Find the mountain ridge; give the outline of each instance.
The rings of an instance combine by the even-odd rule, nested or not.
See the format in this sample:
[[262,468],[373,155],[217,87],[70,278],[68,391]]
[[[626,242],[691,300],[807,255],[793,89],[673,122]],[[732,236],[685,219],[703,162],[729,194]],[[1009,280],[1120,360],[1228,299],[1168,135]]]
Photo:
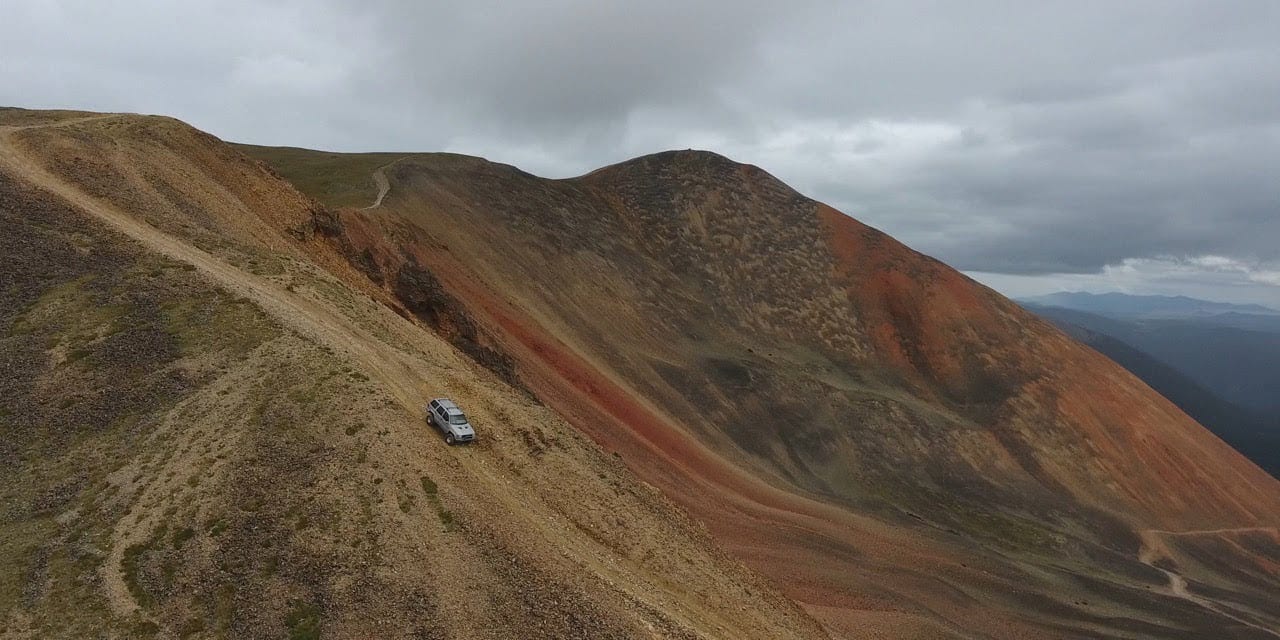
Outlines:
[[1232,313],[1274,315],[1280,315],[1280,310],[1254,303],[1247,304],[1211,301],[1180,295],[1175,296],[1159,295],[1138,295],[1115,292],[1097,293],[1079,291],[1071,292],[1064,291],[1037,296],[1027,297],[1019,300],[1041,305],[1055,306],[1099,313],[1109,313],[1126,315],[1175,314],[1186,314],[1205,315]]
[[1280,354],[1280,317],[1254,314],[1184,315],[1180,316],[1105,314],[1051,307],[1037,307],[1040,313],[1076,314],[1075,323],[1119,339],[1159,359],[1231,403],[1259,415],[1275,415],[1280,406],[1276,400],[1280,393],[1280,378],[1273,364]]
[[[493,340],[505,344],[536,392],[598,439],[675,497],[699,482],[653,467],[698,468],[679,461],[680,446],[655,449],[648,434],[635,442],[629,432],[656,433],[650,419],[626,420],[645,411],[611,412],[616,396],[643,397],[684,424],[675,428],[711,442],[719,457],[773,479],[772,485],[837,500],[891,519],[927,518],[938,531],[956,526],[972,516],[935,512],[930,494],[901,493],[902,484],[866,477],[858,484],[813,466],[825,436],[803,433],[777,441],[756,439],[769,420],[732,416],[756,409],[718,404],[725,393],[749,398],[782,383],[771,371],[801,364],[793,347],[771,353],[802,329],[820,337],[803,368],[820,367],[823,377],[884,398],[887,383],[945,404],[927,408],[928,421],[966,421],[952,412],[989,413],[980,396],[1001,380],[972,375],[990,363],[965,363],[924,344],[950,331],[936,322],[940,308],[961,315],[985,296],[1003,299],[928,258],[901,248],[886,236],[769,181],[758,185],[745,180],[754,170],[713,155],[673,152],[619,164],[579,179],[545,181],[527,175],[499,184],[480,163],[474,177],[434,165],[431,155],[403,160],[387,171],[392,187],[379,212],[340,212],[341,222],[370,243],[350,253],[375,257],[362,263],[375,281],[392,282],[407,263],[421,264],[466,303],[491,298],[473,313],[480,319],[492,313]],[[678,499],[705,520],[726,523],[712,528],[771,576],[792,573],[761,557],[759,545],[734,538],[735,520],[687,495]],[[1011,453],[1002,464],[1041,485],[1045,496],[1071,493],[1056,478],[1075,473]],[[900,296],[917,281],[941,283],[929,297],[946,304],[925,311]],[[791,279],[796,273],[842,275],[858,288],[826,294],[821,279],[803,285]],[[858,240],[847,246],[845,259],[792,253],[824,245],[833,229],[838,237]],[[808,221],[802,237],[741,237],[743,229],[782,229],[781,221]],[[999,526],[1034,541],[1042,533],[1034,521],[1011,515],[996,516]],[[834,364],[832,353],[881,355],[889,370]],[[1125,381],[1122,393],[1144,393],[1156,415],[1182,415],[1142,384]],[[950,496],[981,500],[983,481],[948,479]],[[998,432],[990,443],[971,447],[1019,452],[1021,435]],[[660,335],[636,351],[620,352],[616,335]],[[1100,356],[1077,353],[1089,366],[1116,372],[1117,380],[1132,380]],[[1240,466],[1240,456],[1209,435],[1208,450]],[[1023,312],[1006,300],[988,320],[997,325]],[[1235,499],[1184,504],[1184,514],[1202,514]],[[702,327],[735,326],[735,347]],[[786,264],[785,285],[769,289],[774,268]],[[595,368],[564,367],[565,349]],[[801,290],[806,298],[779,304],[771,295]],[[1092,527],[1123,531],[1099,512]],[[872,488],[897,506],[886,512],[870,505],[887,503],[867,492]],[[836,329],[861,323],[873,329],[857,336]],[[847,587],[825,585],[822,598],[836,598]],[[837,534],[821,543],[828,549],[846,545]],[[623,381],[622,391],[603,391],[604,381]],[[874,294],[860,308],[853,291]],[[695,361],[681,360],[689,350],[706,353]],[[702,422],[709,415],[721,415],[719,428]],[[859,544],[870,549],[874,535],[865,531]],[[1113,552],[1140,542],[1136,533]],[[768,213],[756,214],[752,202],[764,202]],[[871,310],[860,317],[844,316],[851,309]],[[376,240],[379,236],[397,238],[393,247]],[[746,334],[766,342],[740,344]],[[801,407],[789,420],[813,414]],[[960,529],[975,534],[972,520]],[[824,313],[806,312],[817,303]],[[1141,501],[1150,491],[1132,492]],[[1109,393],[1095,385],[1088,393]]]
[[[17,415],[23,481],[10,485],[2,527],[33,547],[0,547],[18,569],[4,575],[8,628],[33,632],[100,627],[115,636],[309,629],[319,624],[334,637],[387,636],[386,617],[398,635],[592,637],[1114,636],[1188,638],[1212,631],[1246,637],[1276,622],[1277,484],[1119,368],[955,271],[744,166],[678,153],[598,177],[550,181],[473,160],[414,154],[399,159],[233,147],[175,121],[122,115],[70,123],[64,115],[0,115],[0,207],[15,247],[46,247],[78,270],[42,281],[40,252],[15,253],[28,295],[0,306],[1,347],[22,354],[21,398],[56,415],[64,376],[86,372],[115,392],[131,386],[114,368],[113,314],[102,328],[40,324],[31,319],[111,315],[101,295],[154,286],[176,306],[138,304],[138,326],[180,345],[175,366],[198,400],[140,412],[96,436],[127,464],[88,465],[42,446],[37,434],[61,422]],[[416,404],[442,391],[459,399],[482,429],[478,446],[451,450],[426,435]],[[137,252],[140,266],[119,268],[70,260],[116,246]],[[65,206],[67,223],[51,226],[21,213]],[[179,276],[228,290],[170,295]],[[112,585],[104,606],[55,615],[66,601],[102,602],[99,584]],[[100,231],[93,221],[109,222],[143,245]],[[464,601],[432,595],[439,588],[482,595]],[[379,169],[389,185],[379,207],[361,210],[377,198]],[[148,264],[168,248],[171,267]]]
[[[81,122],[46,114],[39,125],[0,123],[0,214],[16,233],[6,234],[26,297],[3,304],[5,354],[18,353],[22,368],[6,376],[6,425],[6,459],[19,465],[4,493],[3,633],[22,636],[291,635],[298,637],[621,637],[824,636],[816,622],[720,550],[687,516],[521,391],[509,388],[439,337],[340,280],[345,263],[316,264],[326,256],[311,234],[324,209],[211,136],[164,119],[114,115]],[[138,311],[154,340],[176,342],[177,361],[159,370],[178,374],[181,387],[151,385],[164,403],[137,406],[123,423],[106,414],[71,432],[59,415],[89,400],[63,400],[54,379],[103,369],[88,397],[128,397],[137,374],[115,349],[114,327],[94,333],[26,319],[67,316],[64,297],[100,280],[111,290],[162,291]],[[442,390],[459,399],[485,432],[476,447],[448,450],[423,424],[419,403]],[[112,269],[89,263],[50,284],[41,260],[51,250],[72,268],[76,257],[117,249],[161,264]],[[199,284],[194,292],[175,296],[174,277]],[[114,308],[77,295],[70,300],[88,310]],[[87,438],[90,445],[63,451],[51,445]]]

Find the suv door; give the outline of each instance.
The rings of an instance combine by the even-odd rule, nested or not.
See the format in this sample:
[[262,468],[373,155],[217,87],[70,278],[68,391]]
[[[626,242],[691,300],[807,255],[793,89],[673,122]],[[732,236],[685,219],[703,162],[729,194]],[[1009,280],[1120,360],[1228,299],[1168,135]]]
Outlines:
[[444,407],[438,405],[436,410],[437,412],[437,424],[443,429],[447,429],[449,424],[448,419],[448,413]]

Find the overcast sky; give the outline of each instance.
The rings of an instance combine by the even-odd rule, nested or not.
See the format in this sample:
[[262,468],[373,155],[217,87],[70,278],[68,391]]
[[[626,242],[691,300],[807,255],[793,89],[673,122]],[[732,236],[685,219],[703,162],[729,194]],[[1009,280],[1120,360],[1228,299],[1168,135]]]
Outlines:
[[857,2],[717,0],[713,2],[562,0],[547,2],[424,2],[391,0],[64,2],[0,0],[0,104],[156,113],[176,116],[227,140],[342,150],[446,150],[485,156],[546,176],[565,177],[637,155],[672,148],[704,148],[761,166],[796,187],[1014,296],[1069,289],[1172,293],[1280,306],[1280,1],[1186,1],[1173,0]]

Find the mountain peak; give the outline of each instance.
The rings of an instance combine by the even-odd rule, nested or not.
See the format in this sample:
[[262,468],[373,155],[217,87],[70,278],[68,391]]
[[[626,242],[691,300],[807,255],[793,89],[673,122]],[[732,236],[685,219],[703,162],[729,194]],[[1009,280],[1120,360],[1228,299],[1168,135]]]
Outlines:
[[716,152],[704,150],[686,149],[663,151],[640,156],[595,170],[585,175],[583,179],[616,179],[630,177],[645,177],[661,179],[709,180],[722,179],[732,179],[736,175],[741,179],[765,181],[784,186],[782,182],[755,165],[741,163]]

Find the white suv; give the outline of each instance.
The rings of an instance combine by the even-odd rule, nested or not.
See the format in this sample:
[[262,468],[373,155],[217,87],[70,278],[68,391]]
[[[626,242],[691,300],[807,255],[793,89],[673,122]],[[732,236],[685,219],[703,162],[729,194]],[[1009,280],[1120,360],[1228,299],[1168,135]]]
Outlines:
[[446,441],[450,445],[461,442],[468,442],[475,439],[475,433],[464,413],[451,400],[444,398],[439,398],[429,401],[426,410],[428,422],[444,432]]

